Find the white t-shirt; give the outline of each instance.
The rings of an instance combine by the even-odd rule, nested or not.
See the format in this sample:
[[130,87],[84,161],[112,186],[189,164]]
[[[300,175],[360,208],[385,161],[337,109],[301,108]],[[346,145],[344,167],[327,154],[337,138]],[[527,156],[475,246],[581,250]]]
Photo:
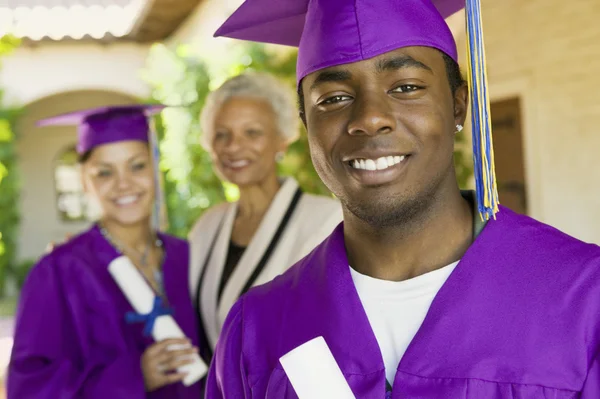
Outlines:
[[359,296],[377,340],[383,357],[388,382],[393,385],[394,379],[399,363],[407,348],[422,324],[433,300],[458,263],[456,262],[447,266],[411,279],[398,282],[376,279],[359,273],[350,267],[351,274]]

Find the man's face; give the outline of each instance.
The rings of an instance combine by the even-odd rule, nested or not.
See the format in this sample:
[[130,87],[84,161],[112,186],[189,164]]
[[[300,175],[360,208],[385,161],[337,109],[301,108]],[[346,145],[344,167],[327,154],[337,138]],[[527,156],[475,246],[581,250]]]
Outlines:
[[453,164],[454,136],[457,124],[464,124],[468,90],[464,87],[459,88],[454,96],[451,91],[444,59],[439,51],[425,47],[408,47],[389,52],[365,61],[322,69],[307,76],[302,81],[305,105],[305,114],[312,159],[318,173],[328,187],[354,215],[374,226],[394,225],[406,221],[439,197],[442,190],[456,183]]

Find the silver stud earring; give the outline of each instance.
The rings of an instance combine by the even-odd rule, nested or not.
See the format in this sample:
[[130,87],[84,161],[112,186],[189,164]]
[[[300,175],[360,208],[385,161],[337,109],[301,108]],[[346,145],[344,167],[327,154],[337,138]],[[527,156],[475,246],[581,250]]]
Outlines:
[[285,156],[285,153],[281,151],[275,154],[275,161],[278,163],[282,162]]
[[459,124],[456,125],[457,133],[462,132],[463,128],[463,126]]

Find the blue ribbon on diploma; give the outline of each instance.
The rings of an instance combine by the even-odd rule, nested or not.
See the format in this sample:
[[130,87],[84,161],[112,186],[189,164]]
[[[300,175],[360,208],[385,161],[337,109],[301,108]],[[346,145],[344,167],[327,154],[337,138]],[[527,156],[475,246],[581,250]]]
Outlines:
[[128,312],[125,316],[126,322],[130,324],[135,323],[145,323],[143,332],[145,336],[150,336],[152,332],[155,322],[157,318],[164,315],[168,315],[172,314],[172,310],[164,306],[163,303],[162,298],[156,295],[154,302],[152,310],[147,314],[142,314],[135,312]]

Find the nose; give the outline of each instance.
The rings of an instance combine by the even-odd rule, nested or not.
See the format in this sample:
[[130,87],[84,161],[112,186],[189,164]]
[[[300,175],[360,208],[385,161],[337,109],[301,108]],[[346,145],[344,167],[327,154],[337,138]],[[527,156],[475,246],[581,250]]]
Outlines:
[[117,176],[117,187],[120,191],[129,189],[131,186],[131,174],[126,171],[121,171]]
[[374,92],[369,93],[365,92],[355,96],[354,105],[351,119],[347,129],[350,135],[374,135],[390,133],[396,129],[396,122],[386,94]]
[[231,134],[224,147],[224,152],[229,155],[237,152],[244,147],[244,139],[242,135],[238,134]]

